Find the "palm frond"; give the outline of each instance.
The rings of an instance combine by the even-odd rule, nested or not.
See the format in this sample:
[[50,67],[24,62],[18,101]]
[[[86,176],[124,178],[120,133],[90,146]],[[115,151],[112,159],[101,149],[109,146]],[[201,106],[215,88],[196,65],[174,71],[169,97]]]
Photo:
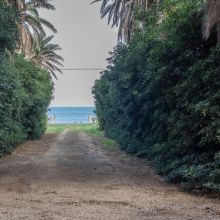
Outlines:
[[57,44],[55,44],[51,43],[54,37],[53,35],[46,37],[44,35],[40,35],[40,36],[39,40],[35,40],[32,50],[32,55],[31,60],[35,63],[48,71],[51,75],[57,79],[56,72],[62,73],[60,67],[63,67],[63,61],[64,61],[63,57],[58,54],[57,55],[57,51],[61,50],[60,46]]
[[153,4],[158,4],[159,0],[94,0],[91,4],[102,2],[100,10],[101,16],[101,18],[107,17],[108,21],[108,24],[114,27],[114,26],[119,27],[118,32],[118,40],[120,41],[129,42],[133,35],[134,27],[134,12],[136,7],[140,7],[141,9],[146,11]]
[[46,35],[45,32],[44,27],[48,28],[54,32],[55,33],[57,32],[56,28],[48,21],[45,19],[40,17],[38,11],[39,8],[43,8],[53,10],[55,10],[55,8],[50,2],[52,1],[48,0],[8,0],[9,3],[16,7],[20,15],[19,25],[20,27],[20,34],[21,44],[19,47],[23,54],[24,53],[27,57],[29,52],[30,47],[32,47],[33,43],[33,38],[38,38],[39,40],[39,35]]

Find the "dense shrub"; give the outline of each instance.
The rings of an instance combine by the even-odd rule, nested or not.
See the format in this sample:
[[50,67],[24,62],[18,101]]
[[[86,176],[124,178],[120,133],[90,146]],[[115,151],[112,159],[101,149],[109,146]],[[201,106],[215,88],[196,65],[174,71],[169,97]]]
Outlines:
[[0,77],[0,156],[11,151],[17,145],[28,139],[33,139],[41,137],[45,131],[46,127],[46,116],[47,108],[50,102],[52,94],[52,82],[48,72],[40,68],[20,55],[13,55],[13,51],[18,43],[18,27],[17,29],[18,14],[9,6],[4,1],[0,0]]
[[8,61],[2,60],[0,64],[0,156],[12,150],[14,146],[24,141],[27,136],[24,128],[21,122],[21,115],[23,100],[24,93],[23,88],[21,84],[19,76],[15,73]]
[[220,104],[220,49],[215,47],[216,43],[215,37],[211,37],[208,41],[204,41],[201,36],[202,20],[197,1],[169,1],[173,4],[168,4],[162,9],[166,20],[158,26],[157,19],[148,19],[158,15],[150,13],[144,18],[153,21],[145,27],[145,33],[138,31],[129,46],[118,46],[111,55],[109,69],[102,73],[101,79],[96,82],[93,90],[96,100],[97,115],[99,119],[100,127],[105,130],[106,134],[119,142],[123,149],[130,153],[147,157],[154,162],[160,174],[166,176],[167,180],[176,183],[183,183],[188,189],[196,188],[220,191]]
[[6,49],[9,50],[14,50],[18,40],[18,30],[17,26],[18,18],[18,13],[11,7],[7,4],[5,0],[0,0],[0,53],[4,52]]
[[23,102],[22,109],[22,124],[24,127],[26,132],[29,139],[35,139],[41,137],[44,133],[46,129],[47,120],[46,116],[47,110],[51,100],[52,96],[52,91],[53,87],[51,78],[48,72],[38,67],[31,62],[26,60],[21,56],[17,55],[15,59],[14,64],[15,72],[19,75],[20,79],[24,92]]
[[13,62],[7,58],[1,61],[0,66],[0,142],[0,155],[10,152],[16,145],[27,139],[33,139],[41,137],[44,133],[46,128],[46,112],[51,99],[52,89],[52,83],[49,74],[29,61],[26,60],[21,56],[16,55]]

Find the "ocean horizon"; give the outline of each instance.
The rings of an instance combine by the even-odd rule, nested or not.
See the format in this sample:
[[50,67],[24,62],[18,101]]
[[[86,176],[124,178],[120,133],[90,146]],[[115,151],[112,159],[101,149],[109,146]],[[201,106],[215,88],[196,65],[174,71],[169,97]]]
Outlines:
[[52,106],[48,108],[47,116],[48,114],[49,123],[56,124],[88,124],[89,122],[90,116],[95,115],[95,107],[68,107],[58,107]]

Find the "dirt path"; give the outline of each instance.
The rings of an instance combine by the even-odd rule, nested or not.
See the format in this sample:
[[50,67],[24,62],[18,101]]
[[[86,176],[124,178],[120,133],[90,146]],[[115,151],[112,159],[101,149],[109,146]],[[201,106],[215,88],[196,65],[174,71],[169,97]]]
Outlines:
[[139,220],[137,219],[162,220],[199,220],[220,219],[220,201],[200,197],[196,197],[179,191],[173,186],[167,185],[157,176],[151,170],[144,161],[133,159],[121,153],[113,153],[103,150],[99,145],[98,140],[83,133],[72,133],[66,130],[62,134],[58,135],[47,134],[42,140],[29,142],[21,146],[10,156],[5,157],[0,160],[0,220],[15,220],[19,219],[42,220],[62,220],[93,219],[97,220],[101,219],[112,220]]

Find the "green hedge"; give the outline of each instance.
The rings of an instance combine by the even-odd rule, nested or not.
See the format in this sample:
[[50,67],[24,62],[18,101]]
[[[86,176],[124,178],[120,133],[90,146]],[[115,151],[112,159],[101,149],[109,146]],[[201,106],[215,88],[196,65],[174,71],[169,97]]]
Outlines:
[[47,108],[51,100],[53,87],[51,79],[48,72],[40,68],[20,55],[13,55],[13,51],[18,43],[18,13],[3,0],[0,0],[0,156],[10,152],[20,143],[21,143],[28,139],[33,139],[41,137],[44,133],[46,128],[46,118]]
[[153,161],[159,173],[166,177],[168,181],[175,183],[183,183],[188,189],[204,189],[212,191],[220,191],[220,70],[220,49],[215,47],[216,43],[215,32],[208,41],[204,41],[201,34],[202,18],[198,2],[189,0],[185,1],[167,1],[163,8],[166,21],[159,25],[155,22],[158,15],[154,10],[144,16],[148,23],[143,32],[137,30],[134,38],[128,46],[120,45],[116,47],[110,60],[111,65],[102,75],[100,80],[96,81],[93,91],[96,99],[97,114],[101,128],[105,130],[106,134],[114,139],[129,153],[142,157],[146,157]]
[[21,112],[22,106],[24,93],[23,88],[19,76],[16,74],[8,61],[5,60],[0,62],[0,156],[6,153],[12,151],[13,147],[25,140],[27,136],[24,128],[21,122]]
[[0,0],[0,53],[4,53],[6,49],[7,50],[13,51],[16,46],[18,39],[19,39],[18,34],[18,30],[17,25],[19,17],[18,18],[18,13],[11,7],[7,4],[5,0]]
[[6,58],[0,62],[0,116],[0,155],[2,155],[9,152],[20,143],[28,139],[33,139],[41,137],[44,133],[46,128],[46,116],[47,108],[50,102],[52,93],[52,83],[48,73],[34,65],[34,64],[17,55],[15,57],[13,62]]
[[15,72],[19,75],[20,79],[24,92],[22,107],[22,124],[26,131],[27,135],[29,139],[34,139],[38,138],[42,136],[46,130],[47,118],[46,116],[47,110],[51,100],[53,87],[52,80],[48,72],[38,67],[31,62],[26,60],[21,56],[17,55],[14,62],[14,66]]

